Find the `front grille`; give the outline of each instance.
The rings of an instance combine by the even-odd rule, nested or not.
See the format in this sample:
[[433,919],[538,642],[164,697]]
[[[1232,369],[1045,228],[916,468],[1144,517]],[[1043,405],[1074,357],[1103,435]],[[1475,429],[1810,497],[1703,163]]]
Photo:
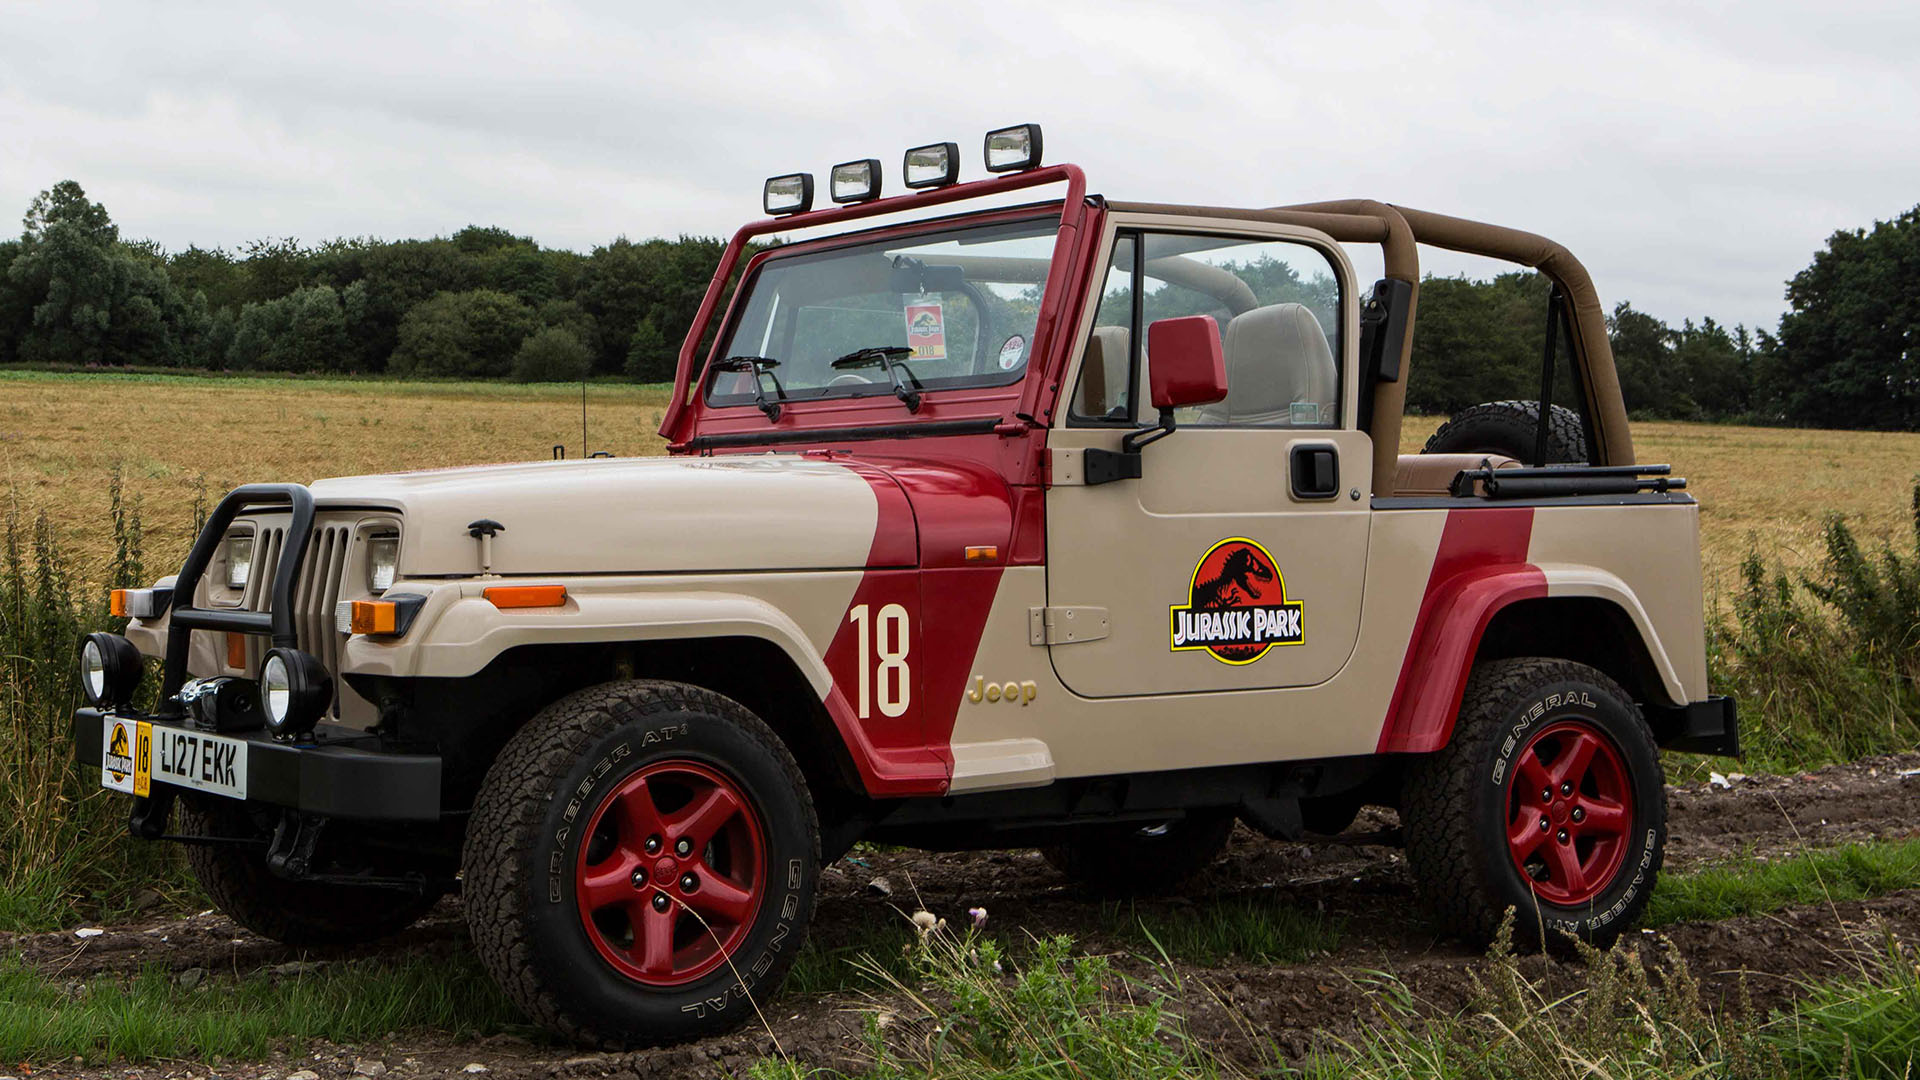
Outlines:
[[[293,587],[294,629],[298,648],[320,659],[330,673],[339,673],[343,638],[335,629],[334,608],[340,595],[352,537],[351,525],[320,523],[314,528]],[[271,611],[272,580],[286,541],[285,525],[263,525],[256,534],[251,570],[241,605],[249,611]],[[248,671],[256,671],[271,642],[262,637],[249,636],[247,640]],[[337,692],[332,707],[333,716],[339,716],[340,696]]]

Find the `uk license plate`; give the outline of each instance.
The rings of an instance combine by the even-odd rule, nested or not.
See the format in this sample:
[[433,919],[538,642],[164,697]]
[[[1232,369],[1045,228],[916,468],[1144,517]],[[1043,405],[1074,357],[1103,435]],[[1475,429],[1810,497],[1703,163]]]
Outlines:
[[245,740],[108,717],[103,741],[102,786],[142,796],[148,795],[154,781],[240,799],[247,798],[248,744]]

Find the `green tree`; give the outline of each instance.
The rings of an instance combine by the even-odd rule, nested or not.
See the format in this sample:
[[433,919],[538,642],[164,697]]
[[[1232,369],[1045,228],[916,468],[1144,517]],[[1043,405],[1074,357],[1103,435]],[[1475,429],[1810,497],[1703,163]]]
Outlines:
[[678,359],[675,347],[650,319],[644,319],[635,329],[629,340],[623,371],[631,379],[641,382],[668,382],[673,379]]
[[530,334],[519,348],[513,361],[512,378],[521,383],[579,381],[591,372],[592,352],[571,331],[557,327],[548,327]]
[[1920,205],[1889,221],[1876,221],[1872,228],[1835,232],[1810,265],[1788,282],[1788,310],[1780,320],[1776,346],[1756,368],[1756,394],[1765,413],[1788,422],[1820,426],[1920,431]]
[[493,290],[479,289],[456,293],[441,293],[409,310],[399,328],[399,343],[388,364],[389,370],[406,375],[453,377],[498,377],[508,374],[516,351],[535,326],[534,313],[516,297]]
[[169,279],[163,258],[152,243],[123,244],[104,206],[87,200],[84,190],[74,181],[63,181],[35,198],[26,216],[20,243],[6,269],[10,295],[6,307],[16,313],[23,304],[29,311],[12,347],[12,358],[25,361],[76,364],[181,364],[208,324],[204,305],[187,301]]

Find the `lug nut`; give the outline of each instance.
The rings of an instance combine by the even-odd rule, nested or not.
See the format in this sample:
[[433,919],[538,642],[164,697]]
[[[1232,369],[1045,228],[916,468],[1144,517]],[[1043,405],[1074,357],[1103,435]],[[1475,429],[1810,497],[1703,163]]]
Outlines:
[[657,836],[651,836],[644,842],[644,849],[648,855],[653,855],[657,854],[661,851],[662,843],[661,838]]
[[675,850],[677,855],[684,857],[691,853],[692,847],[690,840],[683,837],[675,843]]
[[1563,782],[1560,786],[1560,791],[1563,796],[1571,796],[1574,790],[1573,785],[1569,782]]
[[1551,827],[1549,817],[1543,816],[1540,819],[1540,827],[1542,831],[1548,831]]
[[694,874],[690,873],[686,873],[681,877],[679,885],[684,892],[694,892],[698,887],[698,881]]
[[1576,807],[1571,812],[1570,817],[1573,822],[1577,823],[1583,821],[1585,815],[1582,808]]
[[1556,838],[1558,842],[1564,844],[1568,842],[1569,838],[1568,830],[1562,829],[1558,831]]
[[1542,791],[1541,799],[1542,803],[1551,801],[1552,797],[1552,790],[1547,788]]
[[633,871],[631,878],[631,883],[634,888],[639,889],[644,889],[648,881],[648,875],[644,867]]
[[663,893],[656,893],[652,901],[652,906],[655,911],[663,913],[669,909],[671,902],[667,896]]

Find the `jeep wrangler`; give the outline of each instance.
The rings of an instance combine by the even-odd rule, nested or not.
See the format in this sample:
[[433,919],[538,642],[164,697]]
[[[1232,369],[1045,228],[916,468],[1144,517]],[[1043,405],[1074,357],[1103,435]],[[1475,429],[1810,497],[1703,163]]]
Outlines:
[[[987,136],[987,178],[961,183],[955,143],[907,151],[904,194],[882,198],[877,159],[834,166],[821,210],[807,173],[767,181],[766,217],[732,236],[685,337],[664,423],[666,457],[573,459],[237,488],[214,509],[177,575],[112,598],[125,634],[91,634],[79,649],[87,705],[73,719],[81,760],[131,797],[133,835],[180,842],[211,898],[242,926],[289,943],[357,942],[401,930],[457,888],[479,957],[519,1007],[566,1038],[623,1047],[685,1040],[738,1024],[779,987],[806,935],[821,869],[861,839],[933,849],[1039,846],[1062,873],[1104,893],[1170,889],[1214,860],[1237,821],[1278,839],[1341,832],[1367,803],[1396,808],[1419,891],[1444,931],[1486,941],[1511,911],[1521,942],[1610,941],[1642,913],[1662,862],[1667,820],[1660,748],[1737,754],[1734,706],[1708,693],[1695,501],[1665,466],[1637,464],[1597,292],[1570,252],[1540,236],[1367,200],[1246,209],[1119,202],[1088,194],[1081,169],[1040,163],[1040,130],[1027,124]],[[1419,455],[1399,454],[1422,243],[1534,267],[1551,282],[1538,399],[1482,405],[1450,421]],[[1376,245],[1385,277],[1362,289],[1347,251]]]

